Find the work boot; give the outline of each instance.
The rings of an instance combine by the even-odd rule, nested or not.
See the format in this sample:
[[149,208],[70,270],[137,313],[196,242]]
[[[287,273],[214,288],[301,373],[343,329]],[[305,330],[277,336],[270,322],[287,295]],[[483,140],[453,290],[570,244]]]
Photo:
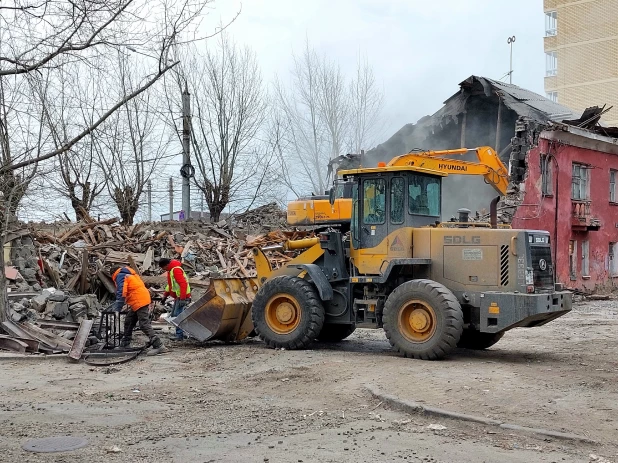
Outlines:
[[126,348],[130,347],[131,343],[131,339],[129,338],[122,338],[120,342],[120,347],[122,348]]
[[148,356],[152,356],[161,354],[169,352],[169,348],[168,350],[162,343],[157,347],[152,347],[149,351],[148,349],[147,354]]

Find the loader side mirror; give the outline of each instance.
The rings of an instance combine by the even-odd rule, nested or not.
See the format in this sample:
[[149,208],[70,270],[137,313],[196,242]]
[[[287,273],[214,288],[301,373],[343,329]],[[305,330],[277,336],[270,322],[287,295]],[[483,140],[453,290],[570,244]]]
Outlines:
[[333,204],[334,206],[335,200],[335,188],[333,187],[331,187],[329,191],[329,201],[332,207]]

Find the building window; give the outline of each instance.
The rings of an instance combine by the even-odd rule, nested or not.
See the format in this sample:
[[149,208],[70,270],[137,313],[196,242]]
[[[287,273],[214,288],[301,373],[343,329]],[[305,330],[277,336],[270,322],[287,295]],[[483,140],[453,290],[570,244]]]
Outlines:
[[618,277],[618,259],[616,258],[618,253],[618,243],[614,242],[610,242],[608,250],[609,262],[609,270],[611,277]]
[[548,37],[557,35],[557,11],[550,11],[545,14],[545,36]]
[[550,92],[546,92],[546,97],[553,102],[558,102],[558,92],[556,91],[552,91]]
[[547,77],[552,76],[556,76],[557,74],[557,52],[553,51],[551,52],[546,52],[546,75]]
[[616,174],[618,171],[614,170],[610,170],[609,191],[610,189],[609,194],[610,202],[615,203],[617,198],[616,197]]
[[587,200],[589,196],[588,194],[589,176],[589,170],[588,166],[581,164],[573,163],[572,168],[572,200]]
[[542,186],[542,194],[547,196],[553,194],[552,167],[551,157],[547,155],[541,155],[541,164]]
[[569,272],[571,280],[575,280],[577,276],[577,241],[573,240],[570,240],[569,245]]
[[589,276],[590,274],[589,261],[589,241],[582,241],[582,276]]

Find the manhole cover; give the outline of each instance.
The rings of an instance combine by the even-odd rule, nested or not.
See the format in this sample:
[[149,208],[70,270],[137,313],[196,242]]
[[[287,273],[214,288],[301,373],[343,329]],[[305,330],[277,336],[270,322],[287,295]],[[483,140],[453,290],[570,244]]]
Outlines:
[[56,437],[52,437],[33,439],[29,440],[22,445],[22,448],[27,451],[42,453],[60,452],[71,451],[84,447],[88,444],[87,439],[81,437],[61,436]]

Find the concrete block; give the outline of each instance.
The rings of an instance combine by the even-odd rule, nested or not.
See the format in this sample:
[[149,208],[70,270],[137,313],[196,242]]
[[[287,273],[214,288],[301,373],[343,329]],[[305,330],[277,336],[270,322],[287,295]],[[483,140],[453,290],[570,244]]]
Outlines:
[[67,301],[62,301],[64,302],[49,302],[54,304],[54,306],[52,310],[52,317],[58,320],[62,320],[63,319],[69,315],[69,305]]
[[40,313],[44,312],[46,310],[47,298],[42,294],[33,298],[30,303],[31,304],[31,308],[35,310]]

